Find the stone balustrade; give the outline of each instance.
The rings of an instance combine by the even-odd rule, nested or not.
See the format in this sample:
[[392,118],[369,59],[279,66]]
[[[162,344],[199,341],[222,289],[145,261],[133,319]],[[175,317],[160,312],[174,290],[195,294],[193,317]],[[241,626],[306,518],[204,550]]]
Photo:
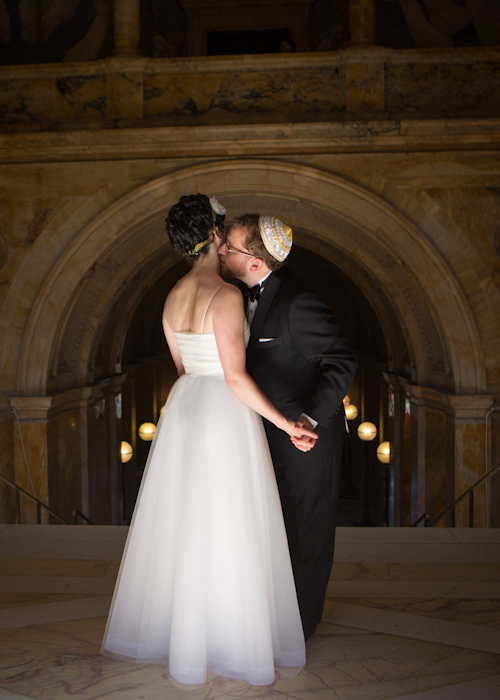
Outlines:
[[175,126],[366,120],[458,118],[480,118],[497,117],[500,106],[500,48],[433,50],[391,50],[378,47],[357,48],[326,53],[160,59],[147,59],[135,56],[119,56],[98,62],[0,67],[0,131],[4,132],[161,126]]

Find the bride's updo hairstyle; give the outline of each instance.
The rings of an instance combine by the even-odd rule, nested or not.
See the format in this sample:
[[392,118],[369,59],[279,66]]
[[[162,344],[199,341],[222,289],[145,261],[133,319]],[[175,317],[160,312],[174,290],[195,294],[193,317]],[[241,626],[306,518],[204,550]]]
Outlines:
[[[213,234],[216,229],[221,236],[225,235],[224,223],[225,215],[216,213],[212,208],[209,197],[204,194],[181,196],[178,203],[171,208],[166,219],[166,230],[174,250],[185,258],[191,266],[195,260],[204,256],[208,251]],[[200,245],[206,242],[204,246]]]

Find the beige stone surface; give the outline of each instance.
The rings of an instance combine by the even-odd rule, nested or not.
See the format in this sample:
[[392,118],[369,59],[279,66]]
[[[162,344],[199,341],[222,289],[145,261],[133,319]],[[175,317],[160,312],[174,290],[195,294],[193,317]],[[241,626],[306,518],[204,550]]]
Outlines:
[[346,107],[348,111],[383,111],[385,106],[384,87],[384,64],[374,62],[370,64],[365,63],[359,64],[350,63],[346,67],[346,76],[345,80],[346,84]]
[[[28,66],[0,67],[0,99],[1,131],[39,131],[47,128],[67,130],[70,124],[93,129],[114,127],[118,112],[129,127],[256,123],[277,123],[303,121],[319,122],[342,121],[347,117],[361,113],[368,118],[386,119],[388,114],[395,119],[419,117],[496,118],[500,96],[499,51],[495,48],[472,48],[465,50],[394,50],[361,46],[371,42],[365,5],[374,7],[373,0],[355,0],[361,11],[355,23],[362,34],[353,40],[360,45],[344,51],[307,54],[273,54],[144,60],[132,55],[138,51],[137,37],[130,35],[126,10],[118,12],[120,37],[116,46],[120,56],[100,61],[38,67]],[[131,96],[130,102],[119,108],[120,94]],[[218,23],[227,19],[223,14]]]
[[143,73],[110,73],[106,76],[107,98],[107,117],[110,119],[131,119],[140,118],[143,113]]
[[[33,410],[45,395],[50,417],[27,415],[23,424],[38,491],[69,518],[75,505],[86,513],[89,500],[87,412],[97,400],[119,393],[121,374],[96,382],[96,358],[106,338],[104,365],[116,371],[130,319],[150,287],[175,263],[162,229],[166,210],[180,195],[197,191],[215,193],[234,215],[248,209],[272,211],[294,225],[297,244],[341,268],[372,307],[381,327],[391,373],[403,376],[418,424],[413,448],[417,465],[419,510],[435,515],[482,474],[486,460],[483,423],[487,409],[500,395],[500,259],[494,238],[499,219],[500,146],[498,49],[390,51],[374,46],[333,53],[176,59],[115,58],[82,64],[1,67],[0,72],[0,220],[2,240],[0,276],[0,405],[24,397]],[[0,423],[3,450],[1,468],[27,486],[11,421]],[[476,493],[476,526],[495,523],[495,484]],[[12,519],[12,500],[1,486],[2,502]],[[457,512],[457,525],[468,524],[463,506]],[[102,437],[101,454],[106,454],[112,434]],[[495,439],[489,465],[500,457]]]

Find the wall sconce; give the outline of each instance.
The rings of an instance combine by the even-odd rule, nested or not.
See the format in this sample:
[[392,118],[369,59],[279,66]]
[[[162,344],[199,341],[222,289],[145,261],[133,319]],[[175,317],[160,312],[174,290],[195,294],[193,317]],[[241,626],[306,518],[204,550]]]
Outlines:
[[353,404],[349,403],[348,405],[345,405],[345,412],[347,420],[351,421],[355,419],[358,415],[358,411],[357,407]]
[[358,436],[361,440],[366,442],[371,441],[376,437],[377,433],[377,427],[373,423],[369,422],[364,422],[359,425],[357,432]]
[[129,462],[133,455],[133,449],[131,445],[127,442],[122,440],[121,445],[120,453],[121,455],[121,463],[125,463]]
[[153,423],[147,422],[142,424],[139,428],[139,434],[140,438],[144,441],[152,441],[154,437],[156,431],[156,427]]
[[381,463],[385,464],[389,464],[393,457],[393,450],[392,446],[389,441],[385,441],[380,444],[377,449],[377,457]]

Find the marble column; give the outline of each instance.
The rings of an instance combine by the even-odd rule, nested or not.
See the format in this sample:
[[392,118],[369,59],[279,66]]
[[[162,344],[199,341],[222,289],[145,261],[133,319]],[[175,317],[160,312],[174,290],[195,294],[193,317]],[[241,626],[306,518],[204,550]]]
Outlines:
[[[36,498],[50,507],[49,494],[48,461],[48,418],[52,403],[52,397],[10,397],[10,405],[16,409],[20,421],[22,440],[15,422],[13,423],[14,435],[14,479],[15,483],[29,493],[33,494],[32,481]],[[21,523],[37,523],[37,511],[36,506],[30,499],[21,496]],[[46,512],[42,510],[42,522],[49,522]]]
[[404,440],[405,396],[405,390],[401,384],[398,376],[387,373],[383,373],[389,391],[388,426],[387,435],[383,437],[391,443],[393,450],[393,458],[387,467],[390,478],[389,521],[389,526],[401,526],[405,517],[409,519],[409,504],[404,502],[403,484]]
[[[416,421],[415,439],[411,441],[416,454],[418,477],[418,514],[427,513],[430,520],[436,517],[479,480],[486,468],[485,438],[485,419],[494,397],[490,395],[448,395],[431,388],[405,384],[406,392],[411,396],[412,408],[412,420]],[[474,506],[474,527],[486,527],[489,523],[488,512],[491,508],[490,486],[483,485],[475,491]],[[454,524],[452,514],[439,522],[437,526],[469,527],[468,500],[456,508]]]
[[[454,500],[454,470],[455,466],[453,409],[451,407],[447,396],[432,388],[402,383],[411,402],[412,434],[412,457],[414,464],[412,471],[412,479],[416,482],[418,491],[416,495],[418,517],[425,513],[430,521],[446,509]],[[442,527],[451,524],[443,519],[437,524]]]
[[123,401],[122,392],[122,386],[126,376],[118,375],[109,379],[109,383],[105,393],[106,405],[107,440],[109,481],[109,508],[111,525],[123,525],[123,472],[120,454],[120,447],[122,439],[122,405]]
[[73,523],[73,511],[77,510],[88,516],[90,512],[89,485],[88,409],[92,401],[92,387],[82,387],[64,392],[54,397],[49,425],[49,485],[51,504],[56,512],[69,522]]
[[[455,468],[454,473],[454,499],[458,498],[481,478],[486,472],[485,427],[486,415],[492,405],[494,397],[490,395],[451,395],[449,399],[454,415]],[[489,481],[478,488],[474,493],[474,527],[491,527],[491,494],[492,482]],[[456,509],[455,523],[457,527],[469,527],[469,503],[468,499]]]
[[140,56],[140,0],[115,0],[114,5],[114,52],[115,56]]
[[364,47],[376,44],[376,5],[375,0],[349,0],[349,18],[350,36],[349,47]]

